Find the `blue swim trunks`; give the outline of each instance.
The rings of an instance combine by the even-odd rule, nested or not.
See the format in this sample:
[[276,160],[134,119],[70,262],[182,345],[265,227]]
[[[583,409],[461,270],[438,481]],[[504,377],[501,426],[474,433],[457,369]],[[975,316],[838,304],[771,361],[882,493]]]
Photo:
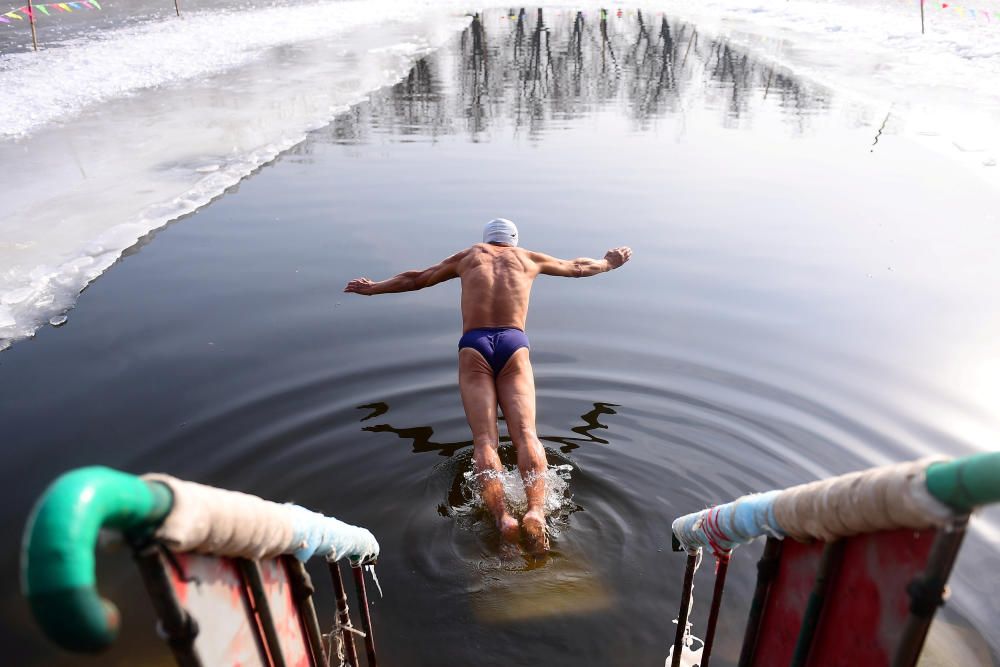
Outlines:
[[478,351],[492,368],[494,377],[498,376],[512,355],[520,348],[530,348],[529,340],[525,333],[519,329],[512,327],[501,327],[497,328],[479,328],[470,330],[463,335],[459,342],[459,349],[470,348]]

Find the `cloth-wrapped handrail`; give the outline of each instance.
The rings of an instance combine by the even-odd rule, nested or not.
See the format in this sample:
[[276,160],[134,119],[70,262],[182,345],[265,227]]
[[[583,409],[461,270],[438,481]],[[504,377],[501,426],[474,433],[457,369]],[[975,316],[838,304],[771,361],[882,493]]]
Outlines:
[[220,489],[159,474],[149,474],[142,479],[163,483],[171,490],[174,500],[173,509],[156,531],[155,537],[174,550],[207,553],[215,555],[256,559],[270,558],[283,554],[293,554],[303,561],[316,554],[332,561],[347,557],[356,562],[370,562],[379,556],[379,545],[371,532],[292,504],[279,504],[248,494]]
[[672,525],[673,534],[688,552],[705,546],[717,553],[729,551],[738,545],[751,541],[762,534],[781,538],[786,535],[774,516],[774,501],[781,491],[771,491],[766,493],[746,495],[728,503],[677,518]]
[[379,545],[371,532],[295,505],[270,502],[251,495],[209,487],[163,475],[148,475],[142,478],[103,467],[86,467],[66,473],[52,483],[37,503],[26,526],[22,554],[22,587],[36,620],[50,639],[67,650],[96,653],[110,645],[118,634],[119,614],[113,603],[100,597],[96,589],[95,552],[100,530],[107,527],[133,536],[153,537],[176,552],[193,551],[219,556],[263,559],[291,553],[302,561],[316,555],[331,561],[346,557],[357,563],[371,563],[379,556]]
[[166,488],[108,468],[95,466],[77,469],[63,474],[50,485],[33,509],[26,526],[22,557],[22,588],[34,616],[48,637],[65,649],[83,652],[96,652],[110,645],[117,636],[120,618],[116,607],[97,593],[94,554],[101,528],[113,528],[121,531],[151,529],[169,512],[171,505],[170,492]]
[[901,528],[923,529],[943,525],[979,505],[1000,500],[1000,451],[951,461],[933,458],[880,467],[766,493],[748,495],[731,502],[679,517],[672,524],[673,536],[683,549],[690,551],[705,547],[719,554],[761,536],[790,537],[800,540],[817,539],[827,541],[862,533]]

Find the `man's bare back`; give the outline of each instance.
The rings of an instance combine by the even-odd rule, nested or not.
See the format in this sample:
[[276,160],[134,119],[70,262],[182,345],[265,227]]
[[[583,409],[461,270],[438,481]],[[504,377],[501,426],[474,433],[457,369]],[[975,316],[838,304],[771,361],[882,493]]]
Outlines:
[[[592,276],[622,266],[633,254],[627,246],[609,250],[602,260],[583,258],[564,260],[516,247],[517,233],[513,223],[499,219],[488,224],[483,240],[490,240],[490,225],[504,222],[510,242],[478,243],[424,270],[408,271],[378,283],[362,277],[349,282],[344,291],[366,295],[417,290],[457,277],[461,278],[462,294],[463,337],[459,345],[459,383],[464,409],[473,434],[474,468],[481,481],[483,498],[506,542],[516,544],[522,531],[528,551],[537,554],[549,550],[544,511],[546,456],[535,431],[535,391],[527,338],[524,334],[532,283],[539,274],[568,277]],[[507,511],[499,475],[505,470],[496,451],[499,444],[497,418],[498,403],[515,449],[529,507],[520,522]]]

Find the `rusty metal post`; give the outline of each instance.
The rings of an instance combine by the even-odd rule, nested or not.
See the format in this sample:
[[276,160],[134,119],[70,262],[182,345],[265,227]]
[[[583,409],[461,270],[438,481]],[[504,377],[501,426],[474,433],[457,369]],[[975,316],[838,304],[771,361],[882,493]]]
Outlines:
[[360,563],[356,564],[352,563],[352,570],[358,597],[358,603],[360,610],[362,629],[365,634],[365,646],[366,650],[368,667],[377,667],[377,663],[374,640],[365,583],[364,578],[363,567]]
[[804,667],[807,663],[809,654],[822,611],[830,589],[838,573],[848,539],[838,539],[825,544],[821,556],[813,587],[803,617],[791,663],[791,667]]
[[756,650],[760,627],[771,584],[777,573],[784,541],[774,537],[768,537],[765,546],[764,551],[757,565],[758,574],[749,613],[739,660],[738,667],[751,667]]
[[315,591],[311,578],[303,563],[293,556],[283,556],[291,587],[293,596],[310,649],[313,658],[312,665],[316,667],[325,667],[328,663],[326,653],[323,647],[322,635],[312,597]]
[[923,646],[929,626],[938,607],[944,603],[945,586],[963,541],[966,531],[968,516],[957,519],[951,527],[941,529],[932,546],[924,573],[910,583],[907,589],[910,597],[910,612],[903,630],[897,650],[891,664],[895,667],[911,667],[916,664]]
[[130,541],[135,561],[140,571],[143,583],[150,598],[158,620],[158,628],[171,650],[179,667],[205,667],[194,648],[199,629],[197,622],[182,606],[171,584],[169,574],[162,557],[159,546],[153,541]]
[[286,667],[286,662],[284,658],[275,621],[268,602],[259,563],[257,561],[240,558],[236,559],[244,579],[251,592],[254,610],[260,622],[269,654],[274,667]]
[[335,592],[338,619],[338,623],[341,628],[347,662],[350,667],[359,667],[359,665],[348,606],[348,601],[339,563],[331,560],[328,564]]
[[32,0],[27,0],[27,7],[32,37],[33,46],[35,51],[38,51],[38,46],[35,22],[35,18]]
[[709,667],[711,653],[721,606],[722,597],[732,551],[728,551],[717,556],[717,566],[712,600],[707,624],[706,635],[700,667]]
[[692,592],[693,578],[700,554],[697,550],[693,553],[689,552],[687,558],[683,584],[682,596],[677,621],[677,629],[674,642],[671,667],[680,667],[683,650],[683,642],[686,632]]

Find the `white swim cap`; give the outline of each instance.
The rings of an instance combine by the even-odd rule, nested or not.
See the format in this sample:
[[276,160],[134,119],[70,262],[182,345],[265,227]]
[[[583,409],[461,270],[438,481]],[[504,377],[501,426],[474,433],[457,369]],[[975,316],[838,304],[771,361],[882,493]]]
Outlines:
[[483,234],[483,243],[504,243],[513,246],[518,246],[518,232],[514,223],[508,219],[498,218],[492,220],[486,224]]

